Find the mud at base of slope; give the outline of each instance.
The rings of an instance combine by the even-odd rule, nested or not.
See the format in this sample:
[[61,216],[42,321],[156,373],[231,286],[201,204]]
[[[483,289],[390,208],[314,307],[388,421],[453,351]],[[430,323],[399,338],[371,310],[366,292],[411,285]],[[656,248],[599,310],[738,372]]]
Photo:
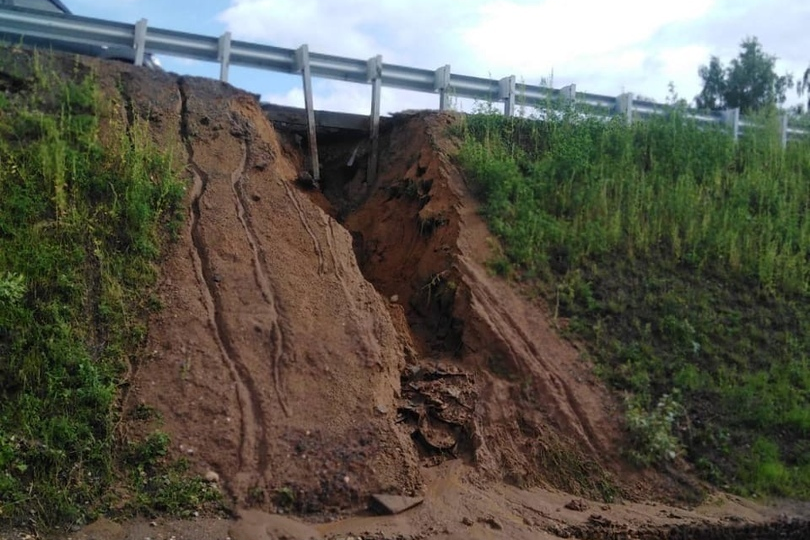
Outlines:
[[140,362],[126,403],[130,411],[142,405],[156,409],[163,421],[147,425],[129,424],[130,432],[162,429],[171,435],[174,454],[187,456],[200,474],[214,471],[237,506],[325,514],[362,507],[369,492],[415,493],[421,487],[415,453],[407,436],[396,424],[395,396],[404,359],[398,336],[383,301],[357,268],[349,234],[306,197],[294,183],[298,172],[279,146],[274,132],[254,97],[212,80],[166,76],[157,81],[148,73],[126,69],[115,85],[132,114],[149,114],[154,136],[181,157],[188,181],[188,213],[184,229],[163,264],[158,293],[164,308],[149,321],[148,358]]
[[656,497],[697,500],[704,489],[686,473],[673,470],[670,475],[632,469],[620,457],[624,433],[620,404],[595,377],[575,346],[559,337],[545,309],[487,271],[486,262],[498,247],[478,213],[479,206],[452,158],[460,142],[449,133],[458,116],[428,112],[397,115],[381,138],[378,179],[372,186],[366,180],[368,144],[361,138],[320,140],[323,175],[322,192],[311,197],[350,230],[362,273],[389,301],[389,309],[401,320],[413,342],[408,367],[401,373],[402,395],[398,408],[419,448],[423,465],[435,464],[447,459],[462,457],[489,477],[525,487],[543,485],[601,499]]

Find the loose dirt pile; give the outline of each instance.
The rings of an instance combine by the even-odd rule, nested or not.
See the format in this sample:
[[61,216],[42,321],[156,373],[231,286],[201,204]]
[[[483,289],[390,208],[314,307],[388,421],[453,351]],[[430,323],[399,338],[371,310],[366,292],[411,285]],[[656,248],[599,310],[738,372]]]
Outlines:
[[[457,119],[449,114],[400,115],[382,137],[379,178],[373,185],[366,182],[366,142],[346,139],[323,140],[323,192],[310,191],[296,182],[306,161],[295,135],[277,133],[253,96],[214,81],[150,72],[116,64],[94,63],[102,89],[130,120],[136,115],[148,118],[153,134],[187,171],[189,210],[185,227],[164,264],[158,294],[163,308],[149,323],[147,356],[141,359],[125,400],[125,412],[153,408],[160,412],[161,423],[127,422],[124,433],[143,433],[158,427],[171,434],[174,454],[188,457],[198,472],[219,483],[237,507],[305,514],[315,522],[363,510],[372,492],[425,496],[425,504],[402,518],[362,518],[318,526],[324,537],[343,538],[353,531],[375,538],[485,538],[592,537],[594,530],[683,522],[623,504],[624,499],[690,497],[700,488],[685,474],[664,475],[631,470],[621,458],[623,430],[618,402],[595,377],[575,346],[559,337],[545,309],[487,271],[485,264],[496,249],[461,173],[452,163],[455,144],[448,130]],[[563,510],[572,495],[586,497],[591,511]],[[765,511],[746,511],[747,522],[772,517]],[[698,512],[689,515],[689,524],[710,518]]]

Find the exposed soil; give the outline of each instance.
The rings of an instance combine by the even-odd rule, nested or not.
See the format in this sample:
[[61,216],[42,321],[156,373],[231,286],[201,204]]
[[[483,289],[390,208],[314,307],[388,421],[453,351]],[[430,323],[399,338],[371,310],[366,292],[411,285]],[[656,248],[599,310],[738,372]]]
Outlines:
[[[314,191],[296,181],[307,162],[294,135],[277,133],[253,96],[212,80],[157,74],[114,63],[92,62],[104,92],[124,116],[147,116],[156,139],[186,167],[189,210],[185,228],[164,263],[158,292],[164,308],[149,322],[148,352],[138,365],[124,403],[125,412],[143,404],[158,410],[176,455],[186,455],[200,474],[214,473],[242,521],[197,520],[195,525],[133,522],[110,538],[155,538],[345,538],[354,533],[366,538],[773,538],[805,538],[806,522],[775,522],[777,511],[722,496],[700,507],[688,506],[707,490],[685,471],[635,471],[622,458],[623,429],[618,401],[596,378],[574,344],[560,338],[544,308],[487,271],[485,264],[497,246],[477,213],[478,207],[452,157],[457,147],[447,129],[458,119],[443,113],[400,115],[383,135],[378,181],[366,182],[367,144],[361,139],[322,139],[323,191]],[[364,515],[369,494],[386,493],[425,497],[425,503],[403,515],[383,518]],[[290,511],[313,524],[311,530],[267,514]],[[132,421],[122,427],[123,438],[159,426]],[[807,509],[799,505],[785,512],[807,519]],[[657,506],[662,499],[680,506]]]

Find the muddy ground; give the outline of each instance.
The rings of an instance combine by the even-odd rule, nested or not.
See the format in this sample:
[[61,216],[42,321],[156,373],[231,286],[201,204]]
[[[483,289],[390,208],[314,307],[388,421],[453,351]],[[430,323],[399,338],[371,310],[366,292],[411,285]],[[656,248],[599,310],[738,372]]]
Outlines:
[[[546,309],[488,271],[485,264],[498,248],[478,214],[478,206],[453,158],[457,143],[450,129],[459,119],[451,114],[423,113],[396,116],[382,136],[379,176],[373,184],[366,179],[368,144],[364,137],[331,135],[321,140],[323,180],[318,191],[297,180],[307,165],[301,136],[275,130],[253,96],[216,81],[146,71],[115,63],[89,61],[115,114],[148,117],[153,135],[185,171],[189,187],[186,227],[164,262],[158,292],[165,308],[149,322],[148,348],[123,399],[124,414],[143,405],[159,410],[162,422],[128,421],[122,436],[134,436],[158,427],[171,433],[174,454],[188,456],[198,473],[215,479],[240,520],[136,521],[121,526],[103,521],[69,538],[255,539],[288,537],[368,538],[809,538],[804,506],[763,506],[715,493],[694,478],[685,463],[664,472],[632,468],[622,457],[624,433],[619,402],[593,374],[574,343],[561,339]],[[376,517],[367,512],[368,497],[376,492],[421,497],[425,503],[398,516]],[[272,514],[295,514],[294,525]]]

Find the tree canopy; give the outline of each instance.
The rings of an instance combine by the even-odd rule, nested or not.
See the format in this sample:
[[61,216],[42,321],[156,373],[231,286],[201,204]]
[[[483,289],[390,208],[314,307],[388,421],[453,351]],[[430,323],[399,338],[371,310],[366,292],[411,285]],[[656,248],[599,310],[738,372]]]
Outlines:
[[807,108],[810,113],[810,65],[805,72],[802,79],[797,82],[797,90],[800,97],[806,92],[808,93],[808,97]]
[[[725,67],[717,56],[712,56],[708,65],[700,66],[698,73],[703,81],[703,89],[695,99],[698,108],[714,110],[739,107],[743,113],[747,113],[781,105],[785,102],[787,90],[793,87],[793,79],[791,74],[778,75],[775,69],[776,57],[765,53],[757,37],[747,37],[741,42],[739,55]],[[809,74],[805,74],[804,83],[808,82]]]

